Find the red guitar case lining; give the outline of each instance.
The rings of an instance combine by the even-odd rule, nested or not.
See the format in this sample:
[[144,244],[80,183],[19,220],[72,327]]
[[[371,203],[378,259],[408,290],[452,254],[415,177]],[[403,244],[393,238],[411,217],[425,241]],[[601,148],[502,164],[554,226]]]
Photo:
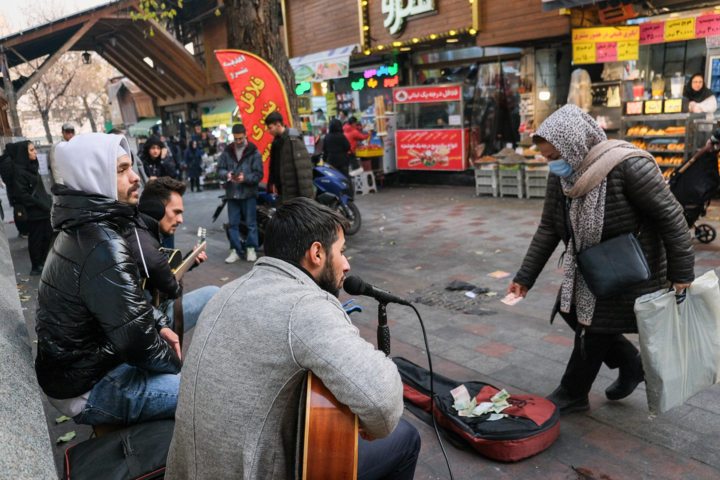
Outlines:
[[[560,410],[554,404],[545,398],[529,395],[512,395],[508,401],[512,406],[502,412],[512,416],[495,421],[487,421],[489,414],[474,418],[458,417],[450,390],[458,387],[461,383],[435,373],[434,378],[434,386],[436,397],[434,413],[437,424],[459,435],[481,454],[492,459],[509,462],[515,462],[532,456],[548,448],[558,438]],[[399,370],[403,383],[405,399],[425,411],[430,411],[430,375],[428,370],[400,357],[396,357],[392,359]],[[488,384],[480,382],[463,382],[472,397],[476,395],[478,404],[487,400],[500,390]]]

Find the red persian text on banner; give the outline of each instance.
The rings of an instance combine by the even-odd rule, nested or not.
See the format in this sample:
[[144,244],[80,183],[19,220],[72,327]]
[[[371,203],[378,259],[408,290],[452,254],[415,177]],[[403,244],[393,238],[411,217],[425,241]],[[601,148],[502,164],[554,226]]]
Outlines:
[[262,181],[267,182],[269,170],[270,149],[273,137],[267,130],[264,119],[272,112],[278,112],[283,116],[285,125],[292,126],[292,121],[289,111],[289,105],[285,89],[275,70],[264,60],[248,52],[237,50],[217,50],[215,54],[227,77],[231,90],[239,108],[239,113],[247,130],[248,141],[252,142],[262,154],[265,175]]

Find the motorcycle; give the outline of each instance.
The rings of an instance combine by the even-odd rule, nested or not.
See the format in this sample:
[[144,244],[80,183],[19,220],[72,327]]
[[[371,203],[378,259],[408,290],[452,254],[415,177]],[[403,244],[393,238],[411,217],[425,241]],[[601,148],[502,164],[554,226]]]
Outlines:
[[[361,214],[353,200],[353,189],[352,182],[337,170],[326,166],[318,165],[313,168],[313,182],[317,190],[315,200],[324,205],[338,212],[348,220],[351,226],[344,233],[349,236],[357,233],[361,226]],[[264,243],[265,228],[275,210],[278,198],[275,194],[266,191],[266,185],[261,183],[259,187],[259,195],[257,201],[257,211],[258,243],[261,249]],[[248,234],[248,227],[243,218],[239,227],[240,238],[243,248]],[[217,208],[213,218],[213,222],[218,218],[226,203],[225,197],[221,196],[223,203]],[[229,241],[229,225],[226,221],[223,226]]]

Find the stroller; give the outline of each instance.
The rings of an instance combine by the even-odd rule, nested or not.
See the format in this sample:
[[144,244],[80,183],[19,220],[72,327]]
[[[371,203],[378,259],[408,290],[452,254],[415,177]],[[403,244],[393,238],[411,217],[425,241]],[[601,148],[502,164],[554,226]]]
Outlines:
[[689,228],[694,229],[695,238],[702,243],[711,243],[716,237],[716,230],[708,224],[696,224],[699,218],[705,215],[714,194],[720,186],[720,174],[718,170],[718,154],[712,148],[703,148],[697,154],[674,171],[670,176],[669,184],[671,191],[683,208],[683,212]]

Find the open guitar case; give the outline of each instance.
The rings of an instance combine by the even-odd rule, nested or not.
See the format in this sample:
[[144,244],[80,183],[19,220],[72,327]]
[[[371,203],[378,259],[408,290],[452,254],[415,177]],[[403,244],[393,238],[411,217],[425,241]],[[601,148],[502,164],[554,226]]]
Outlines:
[[[445,429],[446,436],[458,447],[458,441],[465,442],[481,454],[492,459],[508,462],[515,462],[532,456],[548,448],[558,438],[560,426],[560,410],[550,401],[541,397],[530,395],[512,395],[508,400],[511,406],[503,411],[508,417],[494,421],[487,421],[491,414],[486,414],[479,417],[459,417],[454,407],[454,401],[450,391],[462,383],[434,373],[434,387],[436,398],[434,412],[437,424]],[[426,423],[433,425],[430,416],[430,375],[429,371],[401,357],[393,357],[393,361],[396,365],[402,378],[404,399],[411,404],[405,407]],[[477,403],[488,402],[499,390],[491,385],[481,382],[463,382],[469,393],[477,398]]]

